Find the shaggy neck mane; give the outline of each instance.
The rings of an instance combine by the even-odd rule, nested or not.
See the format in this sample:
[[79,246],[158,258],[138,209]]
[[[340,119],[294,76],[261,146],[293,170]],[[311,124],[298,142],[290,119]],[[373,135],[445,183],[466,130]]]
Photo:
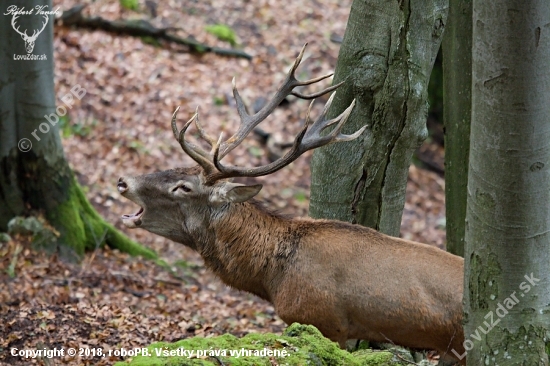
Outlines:
[[272,296],[268,288],[276,288],[275,283],[279,280],[277,274],[285,271],[283,267],[292,263],[292,258],[297,248],[300,236],[293,229],[292,221],[288,218],[269,211],[261,206],[258,202],[252,201],[239,204],[230,204],[224,215],[212,221],[212,226],[214,237],[214,242],[202,248],[201,254],[205,260],[205,264],[211,269],[227,284],[238,289],[251,292],[269,301]]

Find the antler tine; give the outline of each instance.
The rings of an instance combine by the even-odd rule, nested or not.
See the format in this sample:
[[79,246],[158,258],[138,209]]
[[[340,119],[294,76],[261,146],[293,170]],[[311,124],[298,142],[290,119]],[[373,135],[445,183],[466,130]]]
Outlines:
[[[335,90],[339,87],[344,84],[345,81],[342,81],[342,82],[326,88],[318,92],[310,94],[305,94],[293,91],[292,90],[291,94],[301,99],[309,100],[314,99],[318,97],[328,93]],[[331,73],[317,79],[321,80],[328,77],[332,76],[333,74]],[[309,84],[305,84],[303,85],[307,85]]]
[[[297,68],[301,62],[306,48],[309,43],[305,43],[300,52],[293,65],[293,66],[289,72],[289,77],[291,74],[295,81],[294,87],[299,86],[304,86],[313,84],[323,80],[332,76],[335,73],[330,73],[319,77],[304,81],[299,81],[295,79],[295,72]],[[303,94],[298,92],[292,91],[291,94],[299,98],[308,100],[313,99],[330,92],[336,89],[345,82],[340,83],[332,86],[322,90],[316,93],[310,94]]]
[[43,22],[43,24],[42,28],[39,33],[41,33],[44,29],[48,23],[49,18],[47,14],[43,14],[43,16],[45,20],[45,22]]
[[44,14],[43,17],[45,20],[45,22],[43,22],[42,27],[40,30],[33,30],[33,34],[28,38],[32,39],[38,36],[45,28],[48,22],[48,15]]
[[216,140],[207,133],[203,128],[200,122],[199,121],[198,109],[199,107],[197,106],[195,114],[196,114],[195,125],[199,133],[200,138],[207,142],[208,144],[211,148],[211,154],[214,150],[213,148],[216,141]]
[[241,122],[238,131],[226,141],[221,144],[219,151],[219,158],[220,160],[239,145],[246,136],[260,123],[289,95],[293,95],[302,99],[312,99],[330,92],[341,86],[343,82],[329,87],[315,93],[308,95],[293,91],[294,88],[315,83],[332,76],[332,73],[319,77],[304,81],[300,81],[296,79],[295,73],[303,58],[307,44],[306,42],[287,74],[285,79],[269,102],[256,113],[253,115],[248,114],[246,107],[237,89],[235,79],[233,79],[233,92]]
[[190,125],[198,119],[198,108],[193,116],[187,122],[179,132],[176,124],[177,116],[180,107],[178,106],[174,112],[172,118],[171,123],[172,129],[174,136],[178,141],[183,150],[196,162],[202,167],[207,175],[215,171],[215,167],[211,161],[209,160],[210,158],[209,154],[196,145],[189,143],[185,141],[185,134]]
[[176,122],[177,122],[177,113],[179,112],[180,106],[178,106],[173,113],[171,121],[171,125],[173,134],[176,139],[179,137],[179,130],[178,130]]
[[[233,166],[225,166],[220,163],[220,148],[218,144],[214,151],[213,162],[218,171],[211,179],[216,180],[224,178],[244,176],[249,177],[256,177],[269,174],[279,170],[292,162],[305,152],[309,150],[336,142],[353,140],[358,137],[363,133],[367,126],[363,127],[351,135],[347,135],[340,132],[342,127],[349,117],[355,105],[355,99],[345,111],[335,118],[328,121],[324,120],[324,116],[333,99],[334,93],[329,100],[320,117],[312,125],[309,118],[309,111],[313,102],[310,105],[304,126],[297,135],[291,148],[284,156],[269,164],[264,166],[252,168],[245,168]],[[338,123],[334,130],[324,137],[319,134],[329,126]]]
[[[338,116],[330,120],[325,120],[324,115],[326,112],[322,114],[320,118],[313,123],[304,136],[302,143],[304,146],[305,150],[309,150],[321,146],[336,142],[350,141],[356,138],[363,133],[367,126],[364,126],[354,133],[349,135],[340,133],[343,126],[348,119],[355,105],[355,98],[347,109],[345,110]],[[321,132],[333,124],[338,124],[331,132],[324,136],[321,135]],[[332,97],[330,101],[332,103]]]
[[[305,152],[312,149],[335,142],[353,140],[365,131],[366,126],[350,135],[342,134],[341,129],[349,117],[355,105],[355,99],[344,112],[335,118],[327,121],[324,117],[334,97],[334,93],[329,99],[320,118],[311,124],[310,116],[313,100],[310,105],[307,114],[305,124],[295,138],[291,148],[284,156],[267,165],[253,168],[240,167],[221,164],[220,160],[239,145],[245,137],[277,107],[286,96],[292,94],[304,99],[308,99],[325,94],[336,89],[345,82],[342,82],[310,95],[306,95],[293,91],[294,87],[312,84],[331,76],[331,74],[304,81],[298,81],[295,76],[295,72],[301,62],[305,52],[306,43],[295,60],[284,81],[270,101],[255,114],[251,116],[247,111],[246,106],[237,88],[235,78],[232,79],[234,97],[236,102],[236,106],[241,122],[237,132],[224,142],[222,133],[217,141],[207,134],[200,124],[197,109],[194,115],[179,132],[176,124],[176,118],[179,107],[175,110],[172,119],[172,127],[174,135],[184,151],[204,169],[205,184],[212,184],[221,179],[243,176],[255,177],[269,174],[278,170],[289,164]],[[185,132],[194,121],[201,138],[209,143],[212,149],[210,154],[199,147],[185,141]],[[335,124],[335,128],[325,136],[320,135],[323,130]]]
[[219,156],[219,145],[215,150],[213,160],[214,164],[218,171],[216,174],[211,176],[210,179],[214,181],[221,179],[235,177],[256,177],[270,174],[281,169],[282,168],[298,158],[303,152],[299,149],[303,137],[308,127],[307,123],[298,134],[290,150],[284,156],[269,164],[264,166],[252,168],[247,168],[232,166],[225,166],[221,164]]
[[[19,26],[16,26],[15,23],[16,19],[17,19],[21,16],[17,14],[16,14],[14,15],[13,15],[11,23],[13,29],[19,34],[23,36],[23,33],[19,30]],[[26,31],[26,29],[24,35],[27,36]]]
[[[247,111],[246,105],[245,105],[243,100],[238,91],[236,84],[236,79],[237,78],[233,77],[232,82],[232,89],[234,97],[236,104],[236,108],[238,113],[241,120],[241,127],[248,122],[251,118]],[[237,140],[237,132],[227,140],[226,143],[231,143]]]

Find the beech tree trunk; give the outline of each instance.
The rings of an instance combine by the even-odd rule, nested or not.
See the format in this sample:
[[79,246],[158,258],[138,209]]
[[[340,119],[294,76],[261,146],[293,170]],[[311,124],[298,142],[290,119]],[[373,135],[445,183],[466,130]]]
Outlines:
[[550,348],[550,63],[550,2],[546,0],[501,0],[491,1],[473,0],[472,107],[471,138],[465,247],[465,345],[468,365],[548,365],[548,352]]
[[443,49],[443,68],[444,72],[443,85],[445,140],[445,187],[446,209],[446,246],[448,251],[457,255],[464,256],[464,243],[467,194],[468,163],[469,159],[471,107],[471,70],[472,24],[472,0],[449,0],[449,14],[442,45]]
[[335,99],[328,113],[328,117],[334,117],[343,111],[355,98],[358,102],[344,129],[347,134],[367,124],[367,131],[359,138],[351,142],[335,144],[315,150],[313,155],[310,209],[310,216],[318,218],[330,218],[365,225],[395,236],[399,236],[409,166],[413,152],[427,136],[426,122],[427,110],[427,88],[431,71],[439,48],[447,13],[447,0],[433,0],[418,2],[385,0],[355,0],[352,5],[351,11],[336,67],[334,82],[347,81],[336,93]]
[[[53,11],[51,1],[35,1],[27,0],[10,3],[2,2],[0,18],[0,33],[2,37],[0,46],[0,231],[6,231],[9,220],[15,216],[33,214],[43,214],[48,221],[60,234],[59,239],[50,250],[58,250],[66,257],[80,257],[86,249],[95,248],[103,236],[108,244],[124,251],[149,257],[157,257],[153,252],[130,240],[102,219],[87,201],[64,156],[56,121],[69,110],[67,99],[60,100],[56,110],[53,71],[53,14],[39,14],[35,6],[46,6],[42,11]],[[27,11],[34,9],[32,14],[22,14],[14,21],[21,32],[26,29],[29,36],[33,34],[33,30],[40,30],[47,18],[46,26],[36,38],[32,50],[11,25],[13,14],[9,14],[9,5]],[[86,92],[82,86],[76,85],[70,95],[75,100]]]

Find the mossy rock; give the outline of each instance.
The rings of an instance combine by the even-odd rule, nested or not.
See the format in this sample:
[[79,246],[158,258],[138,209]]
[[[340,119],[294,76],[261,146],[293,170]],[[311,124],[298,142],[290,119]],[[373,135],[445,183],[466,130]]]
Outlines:
[[15,235],[28,236],[32,237],[32,244],[34,249],[39,250],[44,250],[47,252],[52,252],[59,235],[54,229],[45,223],[43,219],[31,216],[26,218],[17,216],[11,219],[8,223],[8,233],[11,235]]
[[282,365],[345,366],[389,366],[406,365],[394,357],[392,353],[385,351],[376,351],[365,349],[352,353],[343,350],[335,343],[326,338],[313,326],[294,323],[281,336],[272,333],[262,334],[249,334],[240,339],[228,334],[211,338],[193,337],[173,343],[156,342],[147,348],[148,355],[140,355],[114,365],[119,366],[129,365],[136,366],[188,365],[217,366],[221,364],[229,366],[270,366],[274,364]]
[[12,240],[9,234],[6,233],[0,232],[0,243],[6,243]]

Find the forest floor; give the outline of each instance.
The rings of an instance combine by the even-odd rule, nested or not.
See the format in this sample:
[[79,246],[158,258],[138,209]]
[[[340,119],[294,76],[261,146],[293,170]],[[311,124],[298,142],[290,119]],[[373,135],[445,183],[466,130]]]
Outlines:
[[[270,304],[253,296],[227,287],[205,269],[199,256],[183,246],[141,230],[128,230],[121,225],[120,214],[135,212],[136,206],[119,195],[115,186],[119,177],[193,165],[174,139],[169,124],[172,112],[180,105],[181,126],[199,105],[204,127],[214,135],[236,131],[238,121],[231,93],[231,80],[234,75],[242,96],[251,106],[263,103],[277,87],[304,43],[309,42],[305,59],[297,74],[303,80],[333,71],[340,46],[334,41],[343,37],[351,0],[294,1],[292,7],[273,1],[162,1],[154,6],[140,3],[140,11],[135,12],[121,9],[117,1],[89,1],[83,14],[111,19],[145,19],[159,27],[178,27],[177,34],[183,37],[191,36],[206,44],[226,48],[230,46],[205,31],[205,25],[226,24],[237,33],[237,47],[254,56],[251,61],[207,53],[202,55],[189,53],[184,47],[169,44],[151,45],[149,40],[88,30],[55,26],[55,79],[57,104],[77,84],[87,92],[69,111],[69,117],[60,123],[65,153],[93,205],[106,219],[134,239],[156,250],[173,267],[171,272],[148,261],[104,248],[88,254],[80,265],[63,262],[56,257],[32,252],[26,238],[16,238],[0,247],[0,364],[80,365],[84,364],[107,365],[123,358],[74,357],[27,360],[9,355],[9,348],[30,349],[69,347],[109,350],[146,346],[155,341],[172,341],[196,335],[210,336],[228,332],[238,336],[251,332],[280,332],[286,326],[275,314]],[[411,165],[401,237],[444,247],[444,179],[436,174]],[[270,207],[295,216],[307,216],[310,152],[288,167],[267,177],[256,179],[265,186],[258,198]],[[291,141],[303,122],[308,102],[291,100],[286,106],[277,109],[261,128],[280,142]],[[251,135],[242,147],[234,151],[225,161],[238,165],[268,164],[269,152],[259,139]],[[428,141],[421,149],[432,152],[439,162],[443,157],[442,147]],[[77,3],[57,0],[54,5],[66,10]],[[320,113],[323,103],[315,103],[313,115]]]

